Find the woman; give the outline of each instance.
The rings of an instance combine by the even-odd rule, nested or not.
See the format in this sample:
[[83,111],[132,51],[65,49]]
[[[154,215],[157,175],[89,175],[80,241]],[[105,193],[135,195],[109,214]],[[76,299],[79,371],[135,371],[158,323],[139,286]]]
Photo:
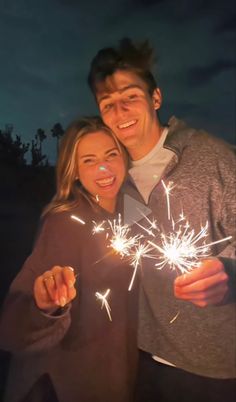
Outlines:
[[[114,219],[121,210],[122,198],[118,193],[126,175],[126,160],[124,151],[108,128],[104,126],[99,117],[79,120],[70,126],[62,139],[57,166],[57,192],[50,204],[45,208],[41,229],[33,251],[20,272],[12,284],[3,309],[0,325],[0,347],[13,353],[5,402],[31,401],[44,402],[50,401],[69,402],[132,402],[132,387],[136,363],[136,316],[137,308],[136,297],[137,291],[133,288],[131,293],[127,291],[132,274],[132,268],[107,248],[106,233],[92,234],[94,222],[99,222],[109,219]],[[110,316],[96,294],[102,295],[110,288],[108,303],[111,309]]]

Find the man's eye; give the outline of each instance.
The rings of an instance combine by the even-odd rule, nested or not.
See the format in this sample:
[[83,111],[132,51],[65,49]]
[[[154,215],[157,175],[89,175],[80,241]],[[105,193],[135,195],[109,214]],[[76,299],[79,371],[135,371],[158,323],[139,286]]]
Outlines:
[[113,106],[113,104],[111,103],[107,104],[105,104],[102,108],[103,111],[107,111],[111,109]]
[[131,100],[133,100],[137,98],[137,95],[135,94],[130,94],[129,96],[128,94],[128,99]]

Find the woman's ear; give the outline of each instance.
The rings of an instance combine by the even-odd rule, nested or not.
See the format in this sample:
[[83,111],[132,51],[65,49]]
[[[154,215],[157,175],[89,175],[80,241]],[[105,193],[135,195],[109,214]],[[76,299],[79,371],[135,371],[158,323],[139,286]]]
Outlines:
[[156,88],[153,92],[152,97],[154,109],[156,110],[160,109],[160,108],[162,104],[162,94],[160,89],[158,88]]

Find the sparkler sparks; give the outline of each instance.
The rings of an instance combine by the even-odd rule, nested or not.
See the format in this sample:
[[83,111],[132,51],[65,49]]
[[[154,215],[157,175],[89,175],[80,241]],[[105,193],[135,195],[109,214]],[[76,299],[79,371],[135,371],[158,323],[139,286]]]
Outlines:
[[[136,273],[142,257],[148,256],[149,258],[153,257],[147,253],[152,249],[148,243],[141,243],[141,240],[144,236],[139,234],[140,235],[131,236],[130,234],[131,228],[127,225],[123,225],[121,221],[121,217],[119,214],[118,220],[114,219],[113,221],[109,220],[107,222],[109,227],[105,228],[105,221],[99,224],[94,222],[93,234],[98,233],[102,231],[107,230],[107,238],[109,241],[108,247],[112,248],[114,251],[122,257],[128,257],[130,261],[130,265],[134,267],[134,270],[128,290],[131,291],[136,274]],[[109,235],[109,228],[111,232],[111,235]],[[156,227],[154,224],[153,222],[154,227]]]
[[168,219],[170,219],[170,200],[169,196],[171,191],[174,187],[173,182],[169,182],[167,186],[163,180],[161,180],[163,186],[165,190],[166,195],[167,207],[168,215]]
[[94,226],[93,225],[92,233],[93,235],[97,233],[99,233],[105,231],[104,224],[105,226],[105,221],[102,221],[102,222],[98,224],[94,221],[92,221]]
[[101,301],[101,309],[103,309],[104,305],[106,310],[110,321],[112,321],[111,312],[111,308],[108,303],[107,298],[110,292],[110,289],[107,289],[105,293],[103,294],[99,292],[96,292],[95,295],[97,298],[97,299]]
[[[201,228],[199,232],[195,234],[194,228],[193,230],[182,211],[179,218],[176,222],[172,217],[171,212],[169,196],[171,189],[173,189],[172,183],[166,186],[164,182],[162,181],[165,191],[167,200],[168,218],[172,223],[172,231],[167,234],[161,231],[160,238],[160,245],[149,240],[148,243],[159,252],[159,255],[155,258],[161,262],[154,264],[159,269],[163,269],[167,264],[173,270],[178,269],[182,274],[187,273],[199,265],[201,260],[210,256],[211,254],[211,246],[221,242],[230,240],[232,236],[227,237],[210,243],[206,243],[206,239],[208,235],[208,222]],[[150,220],[148,220],[149,224]]]
[[129,255],[130,257],[130,266],[131,264],[134,268],[134,269],[130,284],[128,288],[129,292],[132,288],[133,284],[137,271],[138,268],[141,263],[141,258],[145,257],[150,258],[154,258],[153,256],[149,254],[149,250],[150,252],[152,250],[152,246],[151,248],[150,245],[142,243],[139,243],[135,248],[133,252],[131,251]]
[[[142,235],[130,236],[130,227],[127,225],[122,225],[121,219],[121,215],[119,213],[118,220],[115,219],[112,221],[109,220],[108,222],[112,232],[112,236],[110,238],[110,242],[109,247],[110,247],[115,250],[115,252],[121,255],[121,257],[128,256],[130,255],[130,250],[137,245],[138,245],[139,240],[143,237]],[[109,238],[109,234],[108,237]]]
[[84,225],[85,225],[85,222],[80,218],[74,215],[71,215],[71,218],[75,220]]

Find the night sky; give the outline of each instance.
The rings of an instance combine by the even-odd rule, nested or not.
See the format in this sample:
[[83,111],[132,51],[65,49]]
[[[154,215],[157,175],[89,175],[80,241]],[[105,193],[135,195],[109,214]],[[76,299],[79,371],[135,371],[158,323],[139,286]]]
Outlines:
[[[160,115],[164,123],[173,114],[185,120],[196,127],[204,128],[232,143],[235,142],[235,98],[236,80],[235,76],[236,58],[235,45],[236,13],[234,0],[107,0],[101,2],[94,0],[0,0],[0,128],[4,128],[6,124],[14,124],[14,134],[20,134],[26,143],[32,139],[38,128],[43,128],[48,134],[55,123],[60,122],[64,127],[77,116],[97,113],[96,105],[87,85],[87,77],[90,61],[101,47],[113,45],[125,35],[137,40],[149,39],[156,51],[157,61],[154,72],[163,94],[164,102]],[[54,138],[43,142],[43,152],[48,155],[51,163],[55,160],[56,145]]]

